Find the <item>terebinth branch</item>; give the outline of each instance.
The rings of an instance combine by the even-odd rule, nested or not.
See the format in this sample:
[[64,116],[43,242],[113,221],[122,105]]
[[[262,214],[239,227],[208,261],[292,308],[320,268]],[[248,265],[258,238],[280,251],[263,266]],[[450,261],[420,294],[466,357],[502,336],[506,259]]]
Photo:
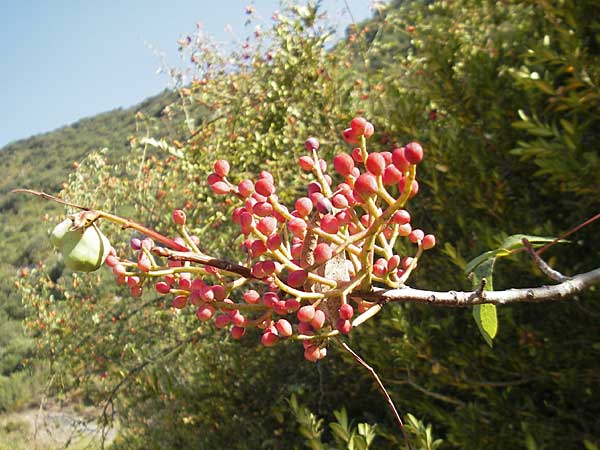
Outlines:
[[495,291],[485,291],[485,296],[478,295],[477,291],[464,292],[458,291],[441,292],[415,289],[408,287],[390,290],[380,289],[368,293],[354,292],[351,297],[359,297],[365,300],[382,302],[411,302],[431,304],[436,306],[457,307],[467,307],[485,303],[503,305],[526,302],[533,303],[564,300],[577,294],[595,285],[600,285],[600,268],[577,275],[557,285]]

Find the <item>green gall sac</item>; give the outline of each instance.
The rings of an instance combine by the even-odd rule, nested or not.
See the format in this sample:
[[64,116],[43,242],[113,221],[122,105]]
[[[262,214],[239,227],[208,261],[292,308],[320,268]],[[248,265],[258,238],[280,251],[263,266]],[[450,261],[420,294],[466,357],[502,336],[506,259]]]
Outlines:
[[91,272],[96,270],[101,267],[108,255],[111,245],[107,238],[106,238],[95,224],[83,229],[71,229],[72,225],[72,221],[68,219],[56,226],[51,235],[51,240],[53,245],[62,252],[65,264],[70,269],[74,271]]

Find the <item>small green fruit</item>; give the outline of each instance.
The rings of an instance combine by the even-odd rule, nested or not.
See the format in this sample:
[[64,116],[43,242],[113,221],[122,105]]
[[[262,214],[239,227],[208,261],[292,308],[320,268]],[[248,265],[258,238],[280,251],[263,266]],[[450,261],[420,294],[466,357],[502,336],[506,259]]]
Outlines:
[[70,230],[73,224],[72,219],[66,219],[57,225],[53,230],[50,235],[50,239],[53,246],[58,250],[62,250],[64,244],[64,240],[65,236]]
[[111,245],[107,238],[103,235],[96,225],[94,224],[84,229],[71,230],[72,223],[69,218],[56,227],[51,236],[52,241],[55,246],[62,251],[65,264],[70,269],[75,271],[90,272],[97,270],[104,262],[109,252]]

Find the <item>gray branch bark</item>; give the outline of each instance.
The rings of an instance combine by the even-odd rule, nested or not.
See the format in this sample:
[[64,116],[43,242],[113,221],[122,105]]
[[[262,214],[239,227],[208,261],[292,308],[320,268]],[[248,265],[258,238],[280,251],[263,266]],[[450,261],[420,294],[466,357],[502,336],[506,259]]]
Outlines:
[[503,305],[527,302],[533,303],[565,300],[595,285],[600,285],[600,268],[577,275],[568,280],[556,285],[498,291],[467,292],[457,291],[442,292],[414,289],[409,287],[391,290],[377,289],[372,292],[366,293],[356,292],[352,293],[352,297],[358,297],[364,300],[373,301],[384,303],[391,302],[412,302],[430,304],[435,306],[458,307],[467,307],[479,304],[490,304]]

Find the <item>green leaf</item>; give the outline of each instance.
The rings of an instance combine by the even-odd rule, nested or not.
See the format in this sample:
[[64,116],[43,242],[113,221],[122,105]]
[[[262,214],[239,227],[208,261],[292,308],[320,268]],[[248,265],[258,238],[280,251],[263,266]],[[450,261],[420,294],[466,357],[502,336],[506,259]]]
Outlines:
[[[491,304],[476,305],[473,309],[473,316],[478,327],[486,343],[491,347],[498,330],[498,324],[496,306]],[[484,290],[490,291],[493,290],[493,271],[495,260],[495,256],[486,260],[477,266],[473,272],[472,282],[473,284],[473,289],[478,289],[485,278],[486,282]]]

